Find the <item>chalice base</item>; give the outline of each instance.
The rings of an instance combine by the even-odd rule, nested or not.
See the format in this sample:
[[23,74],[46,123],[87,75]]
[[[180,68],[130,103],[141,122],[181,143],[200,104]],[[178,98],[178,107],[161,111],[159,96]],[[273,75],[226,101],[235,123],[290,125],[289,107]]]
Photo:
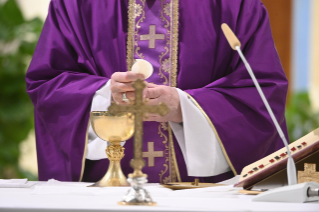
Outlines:
[[129,186],[129,185],[125,176],[122,171],[120,164],[120,162],[113,162],[111,161],[107,172],[101,180],[90,186],[88,187],[112,187],[125,186]]
[[147,182],[147,181],[146,177],[135,177],[131,178],[128,178],[127,182],[128,181],[130,183],[131,187],[128,191],[126,195],[124,196],[122,201],[117,203],[120,205],[136,205],[151,206],[155,206],[157,205],[155,201],[154,203],[150,195],[150,194],[147,190],[143,188],[143,184]]
[[121,160],[124,156],[124,149],[120,144],[120,142],[113,142],[107,147],[106,152],[107,156],[110,161],[109,167],[106,173],[102,179],[89,187],[110,187],[125,186],[129,186],[129,185],[125,176],[122,171],[120,163]]

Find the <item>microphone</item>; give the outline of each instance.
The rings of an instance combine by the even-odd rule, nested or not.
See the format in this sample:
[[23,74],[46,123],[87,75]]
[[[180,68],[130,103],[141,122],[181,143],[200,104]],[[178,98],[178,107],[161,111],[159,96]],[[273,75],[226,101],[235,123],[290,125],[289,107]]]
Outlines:
[[297,184],[297,180],[296,169],[294,161],[291,155],[290,149],[288,147],[288,143],[284,134],[279,124],[276,119],[270,106],[257,80],[249,64],[243,54],[240,48],[241,47],[241,43],[226,23],[225,25],[225,23],[221,26],[225,36],[229,43],[232,49],[237,50],[240,56],[243,61],[246,68],[255,85],[260,96],[273,122],[281,138],[282,139],[287,150],[288,156],[287,170],[288,178],[288,184],[291,185]]
[[[224,34],[232,49],[237,50],[237,51],[241,58],[260,96],[274,124],[278,133],[282,140],[287,150],[288,157],[287,164],[287,172],[288,182],[289,186],[286,186],[282,188],[276,189],[266,192],[260,194],[253,198],[253,201],[268,201],[289,202],[291,201],[296,202],[297,200],[302,201],[307,201],[308,198],[300,199],[298,195],[295,199],[286,197],[291,197],[291,190],[295,191],[296,189],[301,192],[301,188],[306,189],[311,189],[311,191],[316,184],[319,189],[319,184],[315,183],[311,183],[311,185],[306,183],[304,187],[296,187],[297,181],[297,176],[296,167],[289,148],[288,143],[284,134],[278,122],[275,117],[273,112],[259,84],[250,66],[242,52],[240,48],[241,44],[237,37],[229,27],[226,23],[223,23],[221,27]],[[279,193],[281,194],[279,196],[274,194]],[[288,195],[282,195],[287,192]],[[291,186],[291,189],[286,187]],[[277,198],[271,198],[275,196]]]

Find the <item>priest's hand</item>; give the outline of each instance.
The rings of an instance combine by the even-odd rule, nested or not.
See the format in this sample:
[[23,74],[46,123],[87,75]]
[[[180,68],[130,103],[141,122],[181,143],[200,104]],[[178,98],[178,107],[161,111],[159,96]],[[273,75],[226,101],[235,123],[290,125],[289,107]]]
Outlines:
[[147,103],[149,105],[159,105],[160,103],[164,103],[168,106],[169,110],[169,113],[164,116],[163,117],[158,114],[147,114],[146,117],[148,118],[144,118],[144,121],[166,122],[170,121],[178,123],[182,122],[183,120],[178,92],[174,87],[172,87],[161,85],[156,85],[151,83],[147,83],[147,87],[145,90],[145,98],[149,99]]
[[123,99],[123,94],[125,93],[127,98],[132,101],[134,101],[135,97],[134,93],[134,89],[132,85],[132,82],[137,81],[135,80],[140,79],[144,80],[144,75],[142,74],[138,74],[130,72],[115,72],[111,77],[111,91],[113,100],[118,104],[126,104],[126,103]]

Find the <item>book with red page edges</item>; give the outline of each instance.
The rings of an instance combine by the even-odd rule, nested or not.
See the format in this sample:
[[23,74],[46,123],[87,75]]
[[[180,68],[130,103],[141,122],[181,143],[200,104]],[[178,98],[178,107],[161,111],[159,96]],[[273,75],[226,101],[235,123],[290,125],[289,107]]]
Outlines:
[[[235,184],[235,187],[242,187],[247,190],[254,189],[265,189],[274,188],[282,186],[287,185],[287,172],[286,172],[288,153],[287,155],[287,150],[285,147],[251,164],[243,168],[240,178],[239,183]],[[296,165],[297,171],[303,171],[304,167],[304,163],[313,163],[317,164],[317,168],[319,168],[319,128],[306,135],[292,143],[288,145]]]

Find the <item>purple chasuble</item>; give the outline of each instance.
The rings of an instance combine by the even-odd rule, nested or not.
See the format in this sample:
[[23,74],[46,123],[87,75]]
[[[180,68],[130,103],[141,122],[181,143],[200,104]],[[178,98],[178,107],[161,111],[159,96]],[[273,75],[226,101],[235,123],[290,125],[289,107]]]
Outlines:
[[[279,60],[272,37],[267,12],[260,0],[207,0],[203,1],[183,0],[177,4],[177,15],[178,37],[173,36],[174,30],[164,22],[174,23],[171,19],[174,15],[170,4],[176,0],[137,0],[133,15],[136,22],[133,35],[132,50],[127,44],[130,36],[128,10],[129,0],[51,0],[49,14],[44,26],[36,51],[26,76],[27,90],[34,104],[35,110],[35,122],[39,175],[39,180],[47,180],[52,178],[65,181],[98,181],[105,173],[108,167],[108,159],[95,161],[85,160],[86,139],[91,103],[94,93],[109,80],[114,72],[127,72],[127,64],[131,64],[134,58],[142,58],[152,63],[154,67],[154,74],[147,81],[162,85],[175,86],[186,92],[197,101],[203,113],[208,117],[216,131],[219,142],[232,171],[213,177],[202,177],[201,182],[215,182],[229,178],[240,173],[243,167],[281,148],[283,145],[267,112],[242,62],[236,52],[231,49],[221,30],[221,23],[227,23],[234,31],[242,43],[242,48],[278,120],[287,136],[284,113],[288,83]],[[175,180],[177,170],[172,161],[175,156],[180,176],[182,181],[193,181],[188,175],[183,156],[175,138],[171,139],[173,145],[170,146],[168,123],[144,122],[144,133],[143,156],[147,164],[143,170],[149,177],[149,182],[166,182]],[[133,138],[125,143],[125,155],[121,164],[125,175],[132,172],[129,162],[133,156]],[[176,62],[174,58],[174,40],[176,45]],[[200,146],[202,141],[196,141]]]

